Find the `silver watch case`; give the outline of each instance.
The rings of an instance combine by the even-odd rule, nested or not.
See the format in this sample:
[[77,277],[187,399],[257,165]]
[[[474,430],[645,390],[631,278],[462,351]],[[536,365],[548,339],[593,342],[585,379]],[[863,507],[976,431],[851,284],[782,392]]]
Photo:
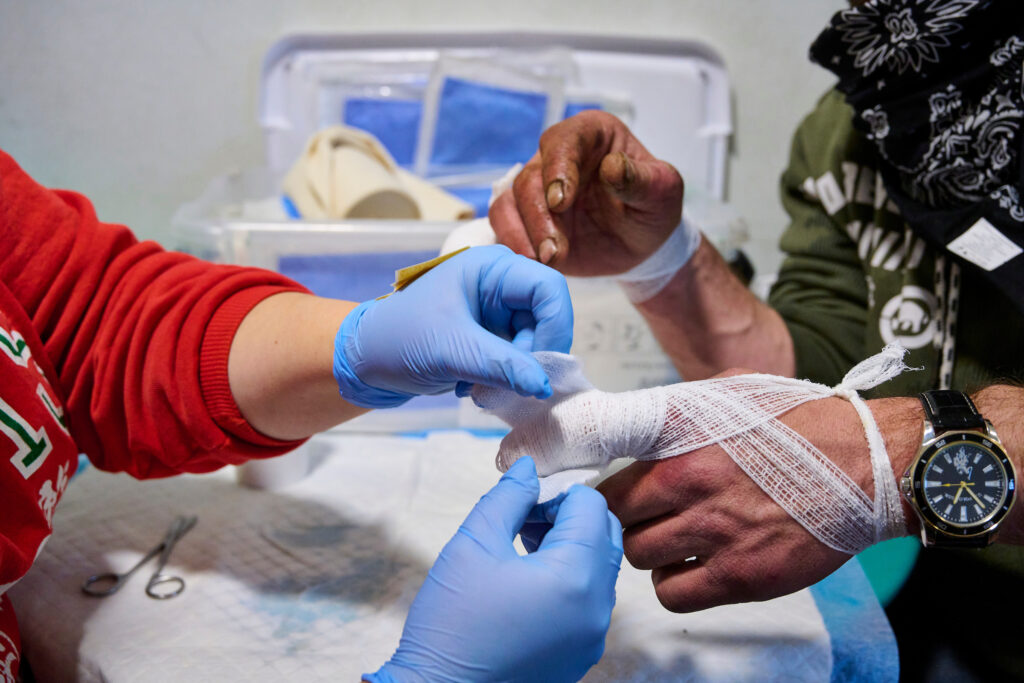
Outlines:
[[[921,539],[924,546],[963,547],[983,547],[992,543],[999,526],[1008,514],[1015,500],[1015,470],[991,423],[985,419],[985,432],[974,430],[950,430],[936,435],[931,421],[925,421],[920,449],[900,481],[901,492],[914,509],[921,523]],[[1003,504],[976,524],[962,527],[948,523],[937,515],[924,500],[923,487],[923,476],[925,467],[935,453],[944,447],[950,440],[975,442],[995,454],[1006,472],[1007,490]]]

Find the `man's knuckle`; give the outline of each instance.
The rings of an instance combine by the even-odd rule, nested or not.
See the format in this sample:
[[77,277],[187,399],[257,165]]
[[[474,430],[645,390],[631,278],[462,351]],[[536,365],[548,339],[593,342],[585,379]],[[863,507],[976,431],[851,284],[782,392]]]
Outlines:
[[763,571],[759,571],[751,562],[741,561],[718,565],[712,565],[705,574],[709,587],[717,593],[729,596],[729,602],[748,602],[758,599],[768,578]]
[[681,590],[677,590],[665,583],[660,583],[655,586],[656,596],[664,608],[671,612],[678,613],[682,613],[690,611],[689,595]]
[[652,544],[627,532],[624,536],[623,543],[625,557],[633,567],[642,570],[654,569],[661,565],[662,559],[662,554],[657,544]]
[[539,139],[540,148],[546,147],[550,143],[559,139],[563,134],[564,136],[563,130],[565,126],[563,121],[550,127],[543,131]]
[[531,173],[529,168],[524,168],[515,178],[512,183],[512,187],[513,195],[518,198],[524,195],[528,190],[530,186]]

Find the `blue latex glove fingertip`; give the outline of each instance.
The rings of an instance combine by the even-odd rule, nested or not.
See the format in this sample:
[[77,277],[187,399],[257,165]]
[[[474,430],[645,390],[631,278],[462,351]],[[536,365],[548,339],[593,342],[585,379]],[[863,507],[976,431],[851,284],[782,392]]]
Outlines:
[[531,456],[523,456],[515,461],[503,475],[500,479],[512,479],[520,481],[537,480],[537,475],[535,462]]

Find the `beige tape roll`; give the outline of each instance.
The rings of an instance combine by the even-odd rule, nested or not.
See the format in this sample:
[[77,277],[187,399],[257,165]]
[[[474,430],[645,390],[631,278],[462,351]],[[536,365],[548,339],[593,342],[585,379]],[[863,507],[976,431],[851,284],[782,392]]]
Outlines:
[[471,206],[428,182],[401,169],[377,139],[364,131],[343,126],[334,126],[314,134],[307,143],[304,153],[291,168],[284,181],[284,190],[304,219],[321,220],[363,218],[445,221],[472,219],[474,212]]

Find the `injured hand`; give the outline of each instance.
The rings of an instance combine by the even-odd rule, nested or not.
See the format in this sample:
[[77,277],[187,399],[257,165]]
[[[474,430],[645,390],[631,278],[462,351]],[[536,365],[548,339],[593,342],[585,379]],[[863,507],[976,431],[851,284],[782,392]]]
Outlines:
[[[655,460],[680,455],[717,443],[768,495],[820,541],[840,551],[853,554],[877,542],[904,533],[903,514],[886,452],[870,413],[856,392],[876,385],[904,371],[902,348],[891,347],[853,369],[841,385],[833,388],[811,382],[760,374],[738,375],[622,393],[597,391],[587,380],[577,359],[561,353],[535,353],[551,382],[553,396],[544,401],[477,384],[472,395],[479,406],[505,420],[513,429],[502,441],[497,458],[497,468],[504,471],[525,454],[533,457],[542,478],[541,502],[554,497],[574,483],[591,479],[617,458]],[[858,409],[871,448],[876,498],[873,502],[851,478],[805,438],[775,418],[803,403],[831,396],[846,398]]]

